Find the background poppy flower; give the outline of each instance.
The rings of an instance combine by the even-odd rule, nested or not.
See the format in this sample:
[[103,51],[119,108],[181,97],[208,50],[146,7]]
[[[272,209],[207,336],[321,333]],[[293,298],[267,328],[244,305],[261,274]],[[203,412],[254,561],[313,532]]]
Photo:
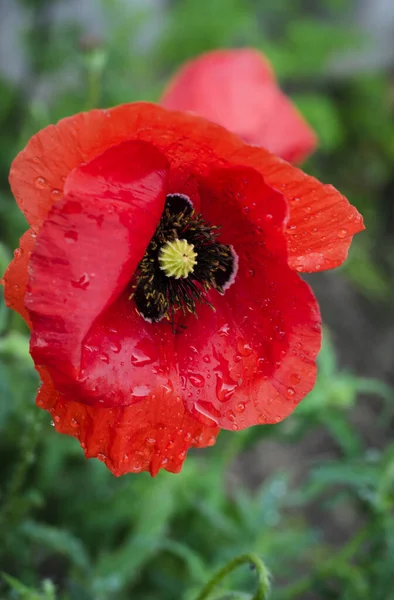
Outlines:
[[[51,412],[57,430],[78,437],[87,457],[97,456],[116,474],[148,470],[155,475],[160,468],[179,472],[189,447],[212,445],[220,428],[237,429],[260,423],[274,423],[286,417],[315,384],[315,361],[321,342],[319,310],[310,288],[295,271],[317,271],[335,267],[345,259],[353,235],[364,227],[359,213],[333,188],[322,184],[261,148],[249,146],[225,129],[198,117],[140,102],[76,115],[38,132],[13,162],[10,178],[13,193],[30,226],[4,277],[7,304],[19,312],[31,326],[31,353],[43,382],[36,403]],[[187,277],[177,280],[158,265],[164,247],[174,252],[174,231],[180,232],[197,258]]]
[[261,53],[253,49],[220,50],[207,53],[186,63],[174,76],[159,102],[168,109],[191,111],[227,128],[240,136],[245,142],[264,147],[286,160],[297,163],[305,159],[316,148],[317,138],[313,131],[286,95],[280,90],[270,63]]

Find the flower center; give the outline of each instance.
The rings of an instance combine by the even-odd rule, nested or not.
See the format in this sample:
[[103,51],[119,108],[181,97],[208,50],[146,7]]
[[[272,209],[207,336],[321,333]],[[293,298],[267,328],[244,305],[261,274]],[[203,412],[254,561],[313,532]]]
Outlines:
[[167,198],[163,213],[155,233],[137,269],[133,283],[133,291],[130,297],[134,297],[137,309],[142,317],[149,322],[158,322],[164,317],[173,321],[175,312],[181,310],[184,314],[191,313],[196,314],[197,303],[202,302],[214,308],[207,294],[212,289],[222,294],[234,281],[238,266],[237,256],[231,246],[222,244],[218,240],[218,227],[207,223],[194,209],[189,197],[182,194],[169,194]]
[[193,272],[196,262],[197,253],[194,252],[194,245],[188,243],[186,239],[177,239],[171,242],[168,242],[160,249],[158,258],[160,269],[164,272],[167,277],[175,277],[176,279],[189,277],[187,276]]

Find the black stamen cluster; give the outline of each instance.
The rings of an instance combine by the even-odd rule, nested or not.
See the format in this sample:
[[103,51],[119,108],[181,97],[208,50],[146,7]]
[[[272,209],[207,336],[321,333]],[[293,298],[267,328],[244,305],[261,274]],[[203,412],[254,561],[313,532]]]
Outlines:
[[[224,288],[234,271],[234,255],[230,246],[221,244],[217,240],[219,233],[219,227],[209,225],[200,214],[196,214],[189,198],[181,194],[171,194],[167,196],[166,203],[161,219],[155,233],[137,270],[133,293],[137,308],[141,315],[150,322],[156,322],[165,317],[172,320],[177,310],[196,314],[196,302],[204,302],[212,307],[205,294],[212,288],[224,294]],[[197,254],[197,261],[193,271],[185,278],[168,277],[159,267],[159,252],[166,243],[178,239],[184,239],[194,246],[194,250]]]

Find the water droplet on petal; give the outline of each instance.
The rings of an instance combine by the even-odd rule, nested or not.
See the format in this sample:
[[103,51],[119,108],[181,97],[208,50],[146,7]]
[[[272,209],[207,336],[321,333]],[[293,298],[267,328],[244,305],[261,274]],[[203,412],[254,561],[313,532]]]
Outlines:
[[142,398],[148,396],[150,392],[150,388],[146,385],[138,385],[133,388],[131,393],[133,394],[131,395],[137,398]]
[[46,188],[47,184],[47,180],[44,177],[40,176],[35,179],[35,184],[37,188],[42,189]]
[[58,423],[60,422],[60,416],[58,415],[56,415],[53,417],[55,422]]
[[204,386],[205,382],[205,380],[203,376],[198,374],[192,374],[189,374],[189,380],[191,384],[195,387],[200,388]]
[[230,421],[235,422],[236,420],[236,416],[232,410],[230,410],[226,412],[227,419],[228,418]]
[[57,189],[53,189],[51,192],[51,195],[55,201],[61,198],[62,198],[63,194],[61,190]]
[[290,381],[293,385],[297,385],[300,381],[301,379],[299,375],[295,373],[290,376]]
[[347,229],[343,228],[338,231],[338,237],[341,238],[345,238],[348,234],[348,233]]
[[90,278],[88,274],[87,273],[83,273],[80,278],[76,281],[71,281],[72,286],[76,288],[79,288],[84,290],[87,289],[90,283]]
[[246,408],[244,403],[241,402],[237,404],[236,408],[237,412],[241,413],[245,411],[245,407]]
[[287,388],[286,392],[286,396],[289,398],[293,398],[295,394],[295,390],[293,388],[289,387],[290,388]]
[[233,382],[229,383],[224,382],[222,378],[217,373],[216,396],[220,402],[226,402],[230,400],[234,393],[237,387],[237,384]]
[[112,342],[111,340],[110,347],[111,351],[117,354],[121,351],[121,345],[119,341],[115,340],[113,340]]
[[206,363],[210,363],[210,359],[211,360],[209,355],[205,355],[203,358],[203,361]]
[[71,230],[64,233],[65,242],[66,241],[68,243],[75,243],[78,239],[78,233],[75,231]]
[[215,423],[217,423],[218,418],[222,415],[221,414],[214,406],[211,402],[203,401],[198,401],[195,405],[196,409],[202,414],[209,419],[210,419]]
[[152,363],[157,359],[158,355],[157,349],[152,341],[148,340],[141,340],[136,346],[133,350],[131,358],[131,363],[133,366],[142,367],[148,365]]
[[107,364],[109,364],[109,358],[108,354],[104,353],[102,353],[101,355],[100,353],[99,359],[103,362]]
[[72,418],[70,422],[71,427],[76,428],[80,425],[79,424],[78,421],[74,418]]
[[230,332],[230,328],[229,324],[224,324],[218,331],[217,333],[222,337],[228,337]]
[[240,339],[239,341],[238,339],[237,346],[238,350],[242,356],[246,357],[250,355],[253,351],[251,347],[247,341],[245,340]]

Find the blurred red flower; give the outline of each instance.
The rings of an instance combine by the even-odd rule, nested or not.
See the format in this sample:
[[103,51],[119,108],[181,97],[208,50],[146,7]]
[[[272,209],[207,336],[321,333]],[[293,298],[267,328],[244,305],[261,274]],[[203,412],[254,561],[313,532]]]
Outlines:
[[220,427],[233,430],[283,420],[315,385],[315,361],[321,342],[319,309],[312,292],[296,271],[317,271],[336,267],[344,261],[353,235],[363,228],[361,216],[336,189],[322,184],[263,149],[249,146],[225,129],[198,117],[140,102],[72,116],[35,134],[11,166],[10,180],[13,193],[30,226],[4,277],[6,303],[22,315],[31,328],[31,353],[42,380],[36,404],[51,413],[57,431],[78,437],[87,457],[101,458],[116,475],[149,470],[154,476],[160,468],[179,472],[189,447],[212,446]]
[[161,105],[169,109],[191,111],[225,127],[237,134],[247,143],[264,147],[287,161],[298,163],[305,159],[317,146],[317,138],[313,131],[286,95],[280,90],[271,66],[267,59],[257,50],[245,48],[241,49],[212,51],[188,62],[180,68],[171,81],[160,101]]

